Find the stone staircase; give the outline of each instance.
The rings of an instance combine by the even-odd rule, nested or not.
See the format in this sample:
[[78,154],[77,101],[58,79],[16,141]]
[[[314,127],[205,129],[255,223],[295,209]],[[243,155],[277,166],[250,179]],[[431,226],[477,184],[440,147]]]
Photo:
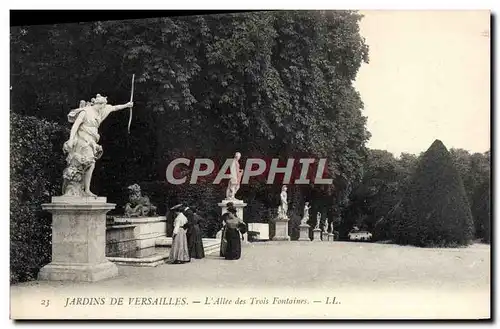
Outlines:
[[[172,237],[161,237],[156,239],[155,243],[155,247],[146,248],[145,250],[154,249],[144,254],[141,254],[140,250],[135,252],[135,256],[123,255],[120,257],[106,257],[111,261],[118,265],[142,267],[155,267],[168,262],[172,241]],[[216,254],[218,255],[220,248],[220,240],[212,238],[204,238],[203,241],[205,255]]]
[[[214,254],[219,252],[220,245],[220,241],[219,239],[211,238],[202,238],[204,249],[206,255]],[[156,247],[168,248],[168,251],[171,247],[172,243],[172,238],[170,237],[159,237],[161,238],[157,238],[155,243]]]

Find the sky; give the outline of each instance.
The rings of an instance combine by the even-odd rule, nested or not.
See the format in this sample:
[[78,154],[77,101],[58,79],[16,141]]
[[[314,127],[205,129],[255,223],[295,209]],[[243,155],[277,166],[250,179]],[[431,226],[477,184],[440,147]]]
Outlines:
[[490,149],[490,11],[376,11],[360,11],[364,16],[360,24],[360,31],[369,46],[369,64],[363,64],[354,83],[364,102],[364,114],[367,118],[367,129],[373,135],[366,146],[370,148],[388,150],[398,157],[401,152],[417,154],[426,150],[435,139],[440,139],[447,148],[461,148],[473,152],[484,152]]

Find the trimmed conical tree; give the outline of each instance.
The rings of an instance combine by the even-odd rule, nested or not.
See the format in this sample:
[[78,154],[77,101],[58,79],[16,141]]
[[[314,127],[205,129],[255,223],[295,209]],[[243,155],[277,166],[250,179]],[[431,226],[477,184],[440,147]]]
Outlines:
[[395,222],[394,233],[395,242],[401,244],[409,244],[419,246],[432,246],[449,247],[469,244],[472,240],[474,235],[474,225],[469,204],[461,178],[455,167],[448,151],[441,141],[436,140],[424,154],[420,160],[409,187],[402,201],[402,210]]
[[491,201],[491,191],[490,180],[488,179],[482,184],[478,187],[474,195],[473,199],[472,212],[474,219],[476,231],[476,237],[481,238],[485,242],[489,243],[491,239],[490,235],[491,219],[490,205]]

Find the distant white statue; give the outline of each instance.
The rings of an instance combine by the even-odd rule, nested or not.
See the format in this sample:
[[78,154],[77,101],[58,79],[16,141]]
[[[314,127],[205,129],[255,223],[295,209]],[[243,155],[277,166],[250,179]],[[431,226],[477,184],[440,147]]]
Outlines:
[[319,211],[317,214],[317,219],[315,229],[319,229],[319,227],[321,220],[321,214]]
[[282,189],[280,196],[280,200],[281,200],[280,206],[278,209],[278,217],[281,218],[287,218],[288,209],[287,194],[287,186],[283,184]]
[[309,206],[309,202],[305,202],[303,218],[302,217],[301,223],[302,225],[307,224],[307,223],[309,220],[309,210],[311,207]]
[[240,169],[240,166],[239,161],[241,157],[241,153],[237,152],[236,152],[232,163],[231,164],[230,169],[230,173],[231,177],[228,183],[228,186],[226,190],[226,199],[229,200],[239,200],[237,199],[236,198],[236,194],[240,188],[240,184],[242,176],[243,170]]

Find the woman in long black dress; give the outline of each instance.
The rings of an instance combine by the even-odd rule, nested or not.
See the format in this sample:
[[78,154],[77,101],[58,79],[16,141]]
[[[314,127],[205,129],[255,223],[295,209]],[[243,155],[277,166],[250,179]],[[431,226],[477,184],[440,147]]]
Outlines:
[[236,212],[236,208],[232,207],[228,207],[229,216],[227,218],[226,223],[225,230],[226,247],[224,256],[226,260],[235,260],[240,259],[241,255],[241,233],[246,233],[246,225],[241,219],[237,217]]
[[200,259],[204,258],[205,255],[202,238],[202,232],[199,225],[202,218],[197,214],[196,209],[190,208],[188,220],[189,220],[188,235],[187,234],[189,253],[191,258]]
[[230,215],[230,213],[228,210],[230,208],[234,208],[234,204],[232,202],[228,202],[227,204],[227,212],[222,215],[221,218],[222,223],[222,227],[220,231],[221,232],[220,253],[220,257],[225,257],[225,253],[227,248],[227,243],[225,231],[226,227],[226,223]]

